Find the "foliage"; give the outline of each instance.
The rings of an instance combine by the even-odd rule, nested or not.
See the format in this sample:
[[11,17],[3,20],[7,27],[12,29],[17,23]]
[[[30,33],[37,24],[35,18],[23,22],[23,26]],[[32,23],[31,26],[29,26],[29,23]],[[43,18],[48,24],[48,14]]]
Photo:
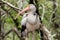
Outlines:
[[[60,34],[60,0],[56,0],[56,3],[57,3],[57,8],[56,7],[55,18],[54,18],[54,22],[51,22],[51,20],[53,20],[53,19],[51,19],[51,17],[53,13],[53,1],[52,0],[38,0],[38,4],[39,4],[39,12],[41,15],[40,17],[42,17],[42,14],[43,14],[43,6],[42,6],[42,3],[45,6],[44,15],[42,22],[51,31],[52,34],[56,34],[57,35],[57,34]],[[7,30],[9,30],[11,26],[13,27],[14,25],[13,22],[11,18],[9,15],[5,16],[7,18],[5,19],[5,27],[7,27]],[[17,15],[17,12],[13,10],[12,10],[12,8],[9,8],[8,6],[4,6],[6,10],[7,9],[11,13],[12,16],[14,16],[14,17]],[[10,2],[11,4],[15,5],[17,8],[18,6],[16,5],[16,3],[18,0],[4,0]],[[10,34],[8,35],[10,37],[5,40],[12,40],[12,35],[13,35],[13,33]],[[25,0],[26,1],[26,4],[23,5],[23,9],[28,5],[29,0]],[[20,16],[18,17],[18,22],[21,22],[22,16]],[[54,40],[58,40],[58,38],[57,38],[58,36],[54,36]],[[54,23],[56,23],[58,25],[58,27],[55,27]],[[15,34],[15,38],[16,40],[19,40]],[[39,37],[36,38],[39,40]],[[19,28],[21,25],[19,25]],[[38,33],[37,33],[38,36]],[[12,25],[10,26],[10,25]],[[10,26],[10,27],[9,27]],[[60,35],[59,36],[60,36]],[[55,37],[56,37],[56,38]],[[60,40],[60,39],[59,40]]]

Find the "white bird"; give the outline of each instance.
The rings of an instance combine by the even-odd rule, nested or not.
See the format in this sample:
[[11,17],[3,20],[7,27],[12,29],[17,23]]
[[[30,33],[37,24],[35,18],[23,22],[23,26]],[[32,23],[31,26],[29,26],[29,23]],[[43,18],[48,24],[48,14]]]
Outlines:
[[[36,12],[36,8],[35,5],[31,4],[28,6],[17,15],[19,15],[20,14],[24,16],[23,17],[21,23],[22,27],[22,31],[23,29],[22,33],[24,34],[23,30],[24,32],[25,30],[26,35],[28,32],[32,32],[34,37],[34,33],[36,29],[39,29],[40,25],[40,21],[39,16]],[[23,15],[24,11],[25,12],[26,10],[27,12],[27,13]],[[31,39],[34,40],[34,39],[35,38]],[[27,38],[26,40],[28,40]],[[25,28],[26,29],[24,29],[24,28]]]
[[36,7],[32,4],[30,4],[27,8],[23,9],[27,11],[27,10],[29,11],[25,14],[24,14],[22,19],[21,24],[22,25],[26,26],[26,30],[27,28],[28,32],[31,31],[33,31],[39,28],[40,24],[39,16],[36,12]]

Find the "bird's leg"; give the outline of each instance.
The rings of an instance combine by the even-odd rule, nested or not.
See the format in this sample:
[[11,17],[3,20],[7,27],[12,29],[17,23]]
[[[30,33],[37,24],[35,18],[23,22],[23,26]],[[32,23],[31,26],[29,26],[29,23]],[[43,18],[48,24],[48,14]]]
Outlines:
[[25,34],[26,32],[25,36],[25,40],[28,40],[28,32],[26,28],[25,30]]
[[35,31],[33,31],[32,34],[32,40],[35,40]]
[[21,40],[28,40],[28,34],[26,29],[22,32],[21,37],[22,37]]

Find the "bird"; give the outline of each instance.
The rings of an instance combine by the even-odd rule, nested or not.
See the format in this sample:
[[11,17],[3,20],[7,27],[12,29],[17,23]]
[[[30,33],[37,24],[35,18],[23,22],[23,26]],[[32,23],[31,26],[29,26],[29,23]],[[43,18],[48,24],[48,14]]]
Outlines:
[[[26,7],[26,8],[19,12],[21,13],[17,14],[16,19],[19,15],[23,15],[21,23],[22,27],[21,34],[22,32],[22,37],[24,35],[25,36],[26,40],[29,40],[26,38],[27,36],[26,35],[30,32],[32,32],[33,35],[31,36],[33,36],[32,39],[32,40],[36,40],[34,39],[35,35],[34,37],[35,31],[36,30],[40,28],[40,23],[41,25],[40,21],[39,16],[36,12],[36,8],[35,5],[31,4]],[[24,14],[25,11],[26,11],[28,12]]]

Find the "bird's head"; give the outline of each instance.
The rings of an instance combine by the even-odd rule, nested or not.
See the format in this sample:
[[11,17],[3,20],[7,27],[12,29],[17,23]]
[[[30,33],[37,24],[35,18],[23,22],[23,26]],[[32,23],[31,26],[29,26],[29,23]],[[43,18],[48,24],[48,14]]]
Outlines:
[[25,11],[31,12],[34,13],[36,12],[36,7],[32,4],[30,4],[30,5],[26,7],[26,8],[19,12],[19,15],[18,13],[15,19],[20,15],[23,15]]
[[26,11],[31,12],[35,12],[36,10],[36,9],[35,5],[31,4],[29,5],[24,9],[20,12],[21,14],[25,12]]

